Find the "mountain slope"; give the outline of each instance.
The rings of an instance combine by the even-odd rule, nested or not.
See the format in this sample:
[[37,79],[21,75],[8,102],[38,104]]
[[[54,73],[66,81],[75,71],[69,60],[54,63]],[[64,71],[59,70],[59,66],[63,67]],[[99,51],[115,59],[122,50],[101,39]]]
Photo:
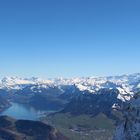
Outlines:
[[[95,94],[90,94],[87,92],[83,92],[77,96],[73,97],[71,100],[61,112],[64,113],[70,113],[74,115],[88,114],[93,116],[97,116],[98,114],[102,113],[113,119],[117,119],[112,113],[113,110],[116,109],[120,109],[120,105],[121,107],[124,103],[121,100],[117,98],[119,93],[120,92],[116,89],[103,89],[101,90]],[[78,93],[76,94],[78,95]]]
[[10,104],[4,97],[0,96],[0,112],[9,107],[10,105]]
[[20,120],[16,120],[12,118],[5,116],[1,116],[0,119],[0,139],[7,140],[69,140],[65,137],[59,132],[54,128],[51,126],[38,121],[34,121]]

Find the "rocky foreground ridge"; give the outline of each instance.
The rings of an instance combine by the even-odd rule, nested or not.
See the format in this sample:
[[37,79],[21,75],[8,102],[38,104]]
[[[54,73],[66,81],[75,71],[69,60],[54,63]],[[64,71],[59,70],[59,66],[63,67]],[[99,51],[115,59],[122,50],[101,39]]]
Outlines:
[[116,133],[114,139],[115,140],[140,140],[140,93],[139,93],[137,94],[136,94],[132,100],[124,107],[124,117],[125,119],[123,123],[117,128]]
[[1,116],[0,119],[0,140],[69,140],[61,134],[61,133],[51,126],[47,124],[38,121],[20,120],[16,120],[10,117],[6,116]]

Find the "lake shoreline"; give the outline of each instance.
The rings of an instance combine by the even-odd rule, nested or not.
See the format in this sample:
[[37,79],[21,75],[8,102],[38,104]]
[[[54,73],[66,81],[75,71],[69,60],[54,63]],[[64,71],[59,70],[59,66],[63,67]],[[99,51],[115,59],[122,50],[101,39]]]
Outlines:
[[42,110],[36,109],[31,106],[27,104],[22,104],[14,102],[10,102],[10,105],[5,108],[2,110],[0,110],[0,116],[8,116],[18,119],[30,120],[39,121],[40,119],[41,118],[45,116],[47,115],[45,114],[50,114],[55,112],[57,111],[51,110]]

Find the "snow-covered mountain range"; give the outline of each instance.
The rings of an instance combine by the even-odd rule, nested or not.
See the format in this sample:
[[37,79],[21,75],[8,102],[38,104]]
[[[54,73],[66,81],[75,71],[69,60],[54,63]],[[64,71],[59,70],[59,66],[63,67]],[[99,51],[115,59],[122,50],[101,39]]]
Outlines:
[[29,78],[10,77],[6,77],[0,80],[0,89],[13,90],[21,90],[26,87],[30,85],[30,86],[33,91],[35,85],[38,89],[39,90],[42,88],[55,87],[57,87],[61,88],[63,86],[69,86],[73,85],[77,87],[80,91],[88,91],[88,92],[93,94],[96,93],[102,89],[106,89],[104,88],[111,89],[115,89],[119,90],[120,94],[118,96],[119,99],[124,100],[122,101],[128,100],[132,97],[135,92],[139,91],[140,87],[140,73],[136,73],[136,74],[125,75],[119,76],[99,77],[91,77],[73,78],[63,78],[47,79],[33,78],[35,77]]

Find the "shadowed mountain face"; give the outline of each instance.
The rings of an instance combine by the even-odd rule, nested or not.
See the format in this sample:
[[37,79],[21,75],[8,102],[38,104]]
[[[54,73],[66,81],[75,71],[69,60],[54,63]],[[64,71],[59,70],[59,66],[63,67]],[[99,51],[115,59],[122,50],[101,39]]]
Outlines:
[[42,88],[38,89],[38,86],[34,85],[34,89],[32,89],[32,86],[29,86],[25,88],[22,90],[17,91],[13,96],[10,96],[11,99],[15,102],[21,103],[23,104],[27,104],[37,109],[42,110],[58,110],[62,109],[65,105],[66,101],[58,97],[62,94],[62,91],[56,87],[52,87],[44,88],[40,87]]
[[1,116],[0,119],[0,140],[69,140],[66,138],[54,128],[51,126],[38,121],[34,121],[20,120],[16,120],[12,118],[5,116]]
[[0,112],[9,107],[10,105],[10,103],[6,100],[8,99],[3,98],[5,97],[0,96]]
[[113,106],[116,105],[120,106],[124,104],[123,103],[120,99],[117,98],[119,93],[119,91],[115,89],[110,90],[108,89],[102,89],[104,90],[100,90],[97,94],[89,94],[88,92],[84,92],[84,94],[79,94],[79,96],[73,97],[70,102],[71,103],[68,103],[66,107],[61,111],[64,113],[70,113],[74,115],[87,114],[94,116],[98,115],[98,114],[102,113],[106,115],[111,118],[116,120],[117,118],[112,114]]

